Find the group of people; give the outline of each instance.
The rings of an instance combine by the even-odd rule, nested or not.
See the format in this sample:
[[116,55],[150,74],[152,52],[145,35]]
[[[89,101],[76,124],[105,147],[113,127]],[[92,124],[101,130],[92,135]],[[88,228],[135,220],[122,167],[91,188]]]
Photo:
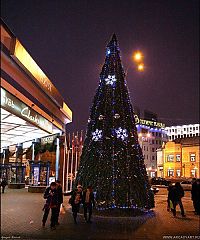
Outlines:
[[[182,201],[182,199],[184,196],[184,191],[180,183],[176,181],[175,185],[170,185],[168,188],[168,195],[167,204],[168,202],[167,209],[168,211],[172,211],[174,217],[176,217],[176,209],[177,205],[179,205],[181,212],[182,217],[186,217]],[[191,197],[192,199],[195,212],[196,215],[200,215],[200,179],[194,179],[192,184]]]
[[71,195],[71,199],[70,197],[69,202],[70,203],[72,207],[72,211],[74,220],[74,223],[77,224],[77,214],[79,211],[81,202],[83,204],[84,214],[85,221],[88,223],[91,223],[92,210],[95,205],[94,194],[91,186],[88,186],[86,190],[83,190],[82,186],[80,185],[78,185],[76,190],[69,193],[66,195]]
[[[43,213],[42,226],[45,227],[46,222],[51,208],[51,217],[50,222],[51,222],[50,226],[52,230],[56,230],[56,225],[59,225],[59,217],[61,204],[63,203],[63,193],[61,184],[59,180],[55,181],[57,182],[52,182],[49,187],[46,188],[44,195],[44,199],[46,199],[46,202],[43,208],[44,214]],[[72,211],[73,215],[74,223],[77,224],[77,215],[79,211],[81,203],[82,205],[83,203],[84,212],[84,216],[85,220],[87,223],[91,223],[92,210],[95,204],[93,191],[91,186],[88,186],[86,190],[83,190],[83,187],[80,185],[78,185],[76,190],[73,191],[66,194],[67,196],[71,196],[69,200],[69,203],[72,207]]]

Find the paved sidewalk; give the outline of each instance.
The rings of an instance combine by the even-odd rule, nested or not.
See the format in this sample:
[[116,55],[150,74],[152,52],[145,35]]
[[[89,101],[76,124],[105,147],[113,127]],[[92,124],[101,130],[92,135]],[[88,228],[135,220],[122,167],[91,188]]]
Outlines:
[[40,240],[45,239],[51,240],[55,239],[68,240],[115,240],[150,239],[154,240],[165,239],[173,239],[172,237],[176,235],[187,236],[189,235],[196,236],[200,235],[200,220],[199,216],[195,216],[193,212],[193,208],[189,192],[186,192],[186,197],[184,197],[183,202],[186,212],[187,217],[185,218],[180,217],[180,211],[177,215],[177,218],[174,218],[171,213],[166,211],[166,189],[160,189],[160,193],[156,195],[156,207],[153,212],[149,213],[145,216],[142,216],[130,218],[111,218],[93,217],[93,223],[89,224],[85,223],[82,215],[79,215],[79,223],[75,226],[71,215],[71,210],[66,197],[64,197],[64,207],[62,210],[60,217],[60,224],[55,231],[50,230],[48,219],[47,226],[43,229],[41,226],[42,215],[43,213],[42,209],[44,202],[42,194],[36,193],[28,193],[26,189],[14,190],[6,189],[6,193],[1,195],[1,239],[29,239],[33,240],[38,239]]

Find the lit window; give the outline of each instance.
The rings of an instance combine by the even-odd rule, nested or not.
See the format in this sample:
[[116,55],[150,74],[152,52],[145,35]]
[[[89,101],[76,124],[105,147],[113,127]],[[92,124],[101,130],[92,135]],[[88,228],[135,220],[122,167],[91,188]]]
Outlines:
[[177,177],[181,177],[181,170],[177,169],[179,170],[176,170],[176,175]]
[[194,177],[195,179],[196,175],[196,171],[197,170],[193,169],[191,171],[191,177]]
[[180,155],[176,155],[176,161],[179,162],[180,162],[181,158]]
[[172,169],[168,169],[168,177],[174,177],[174,170]]
[[190,154],[190,161],[194,162],[196,159],[196,158],[195,154],[191,153],[193,154]]
[[168,155],[167,158],[168,163],[169,162],[173,162],[174,160],[174,155],[170,154],[172,155]]

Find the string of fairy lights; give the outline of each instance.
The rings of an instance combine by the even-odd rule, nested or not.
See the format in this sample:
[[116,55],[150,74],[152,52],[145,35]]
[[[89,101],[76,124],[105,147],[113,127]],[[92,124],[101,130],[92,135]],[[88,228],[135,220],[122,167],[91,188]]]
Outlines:
[[77,175],[77,181],[82,182],[83,185],[92,185],[96,193],[97,207],[100,211],[111,208],[152,208],[154,205],[154,200],[147,180],[147,176],[142,151],[138,142],[137,129],[135,123],[134,116],[124,72],[121,63],[119,47],[115,35],[106,48],[106,59],[100,75],[99,85],[96,92],[90,112],[85,140],[79,168]]

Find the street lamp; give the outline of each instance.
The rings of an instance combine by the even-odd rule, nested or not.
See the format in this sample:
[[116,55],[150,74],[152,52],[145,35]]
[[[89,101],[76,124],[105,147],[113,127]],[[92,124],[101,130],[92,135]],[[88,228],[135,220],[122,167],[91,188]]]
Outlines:
[[141,52],[140,51],[136,51],[138,52],[135,52],[133,56],[134,60],[134,61],[139,62],[143,59],[143,56]]
[[[137,71],[140,72],[144,71],[144,63],[142,61],[144,57],[142,53],[143,52],[138,51],[136,52],[134,52],[132,56],[133,60],[137,65],[136,66]],[[127,76],[129,68],[132,62],[130,62],[125,73],[126,77]]]
[[137,66],[138,71],[141,71],[139,72],[144,71],[144,65],[145,64],[141,63]]

